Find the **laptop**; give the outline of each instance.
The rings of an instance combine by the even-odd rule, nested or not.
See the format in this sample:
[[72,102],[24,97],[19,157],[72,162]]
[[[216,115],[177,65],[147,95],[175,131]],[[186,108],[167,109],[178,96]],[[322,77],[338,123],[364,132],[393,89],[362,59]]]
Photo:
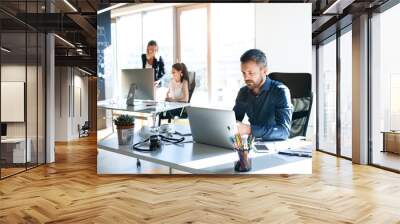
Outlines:
[[233,145],[230,139],[234,135],[236,128],[236,120],[234,112],[232,110],[210,109],[209,108],[193,107],[191,106],[186,108],[188,115],[191,131],[193,139],[196,143],[206,144],[220,147],[229,149],[233,149]]

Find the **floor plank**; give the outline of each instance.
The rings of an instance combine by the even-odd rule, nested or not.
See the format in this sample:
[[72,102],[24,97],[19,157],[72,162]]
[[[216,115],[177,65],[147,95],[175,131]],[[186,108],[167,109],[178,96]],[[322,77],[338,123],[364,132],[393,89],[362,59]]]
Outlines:
[[56,163],[37,168],[0,181],[0,223],[400,223],[400,175],[369,166],[353,165],[350,161],[338,158],[316,151],[313,159],[313,175],[268,175],[230,176],[154,175],[150,176],[118,175],[96,175],[96,162],[97,152],[95,135],[67,144],[56,144]]

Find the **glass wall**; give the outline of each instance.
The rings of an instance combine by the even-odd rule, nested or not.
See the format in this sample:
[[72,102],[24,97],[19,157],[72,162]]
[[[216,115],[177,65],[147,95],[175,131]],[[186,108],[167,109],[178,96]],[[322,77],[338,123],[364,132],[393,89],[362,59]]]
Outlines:
[[340,36],[340,114],[341,142],[340,151],[342,156],[350,158],[352,157],[352,37],[351,26],[347,28],[350,29]]
[[[351,159],[352,155],[352,27],[350,25],[338,32],[338,36],[335,35],[322,42],[318,49],[318,92],[318,123],[319,127],[318,132],[318,138],[319,142],[318,149],[335,155],[339,152],[339,156]],[[341,80],[336,80],[339,74]],[[339,98],[340,105],[337,104]],[[338,93],[338,86],[340,91]],[[339,124],[336,122],[340,120]],[[340,136],[337,135],[339,131]]]
[[336,80],[337,75],[336,72],[336,37],[333,37],[331,40],[319,46],[318,51],[318,62],[319,67],[318,76],[318,106],[319,104],[318,113],[318,123],[319,127],[318,140],[319,145],[318,146],[319,149],[327,152],[336,154],[336,145],[337,141],[336,128],[337,127],[336,120],[336,95],[337,97]]
[[[400,4],[398,4],[382,13],[374,15],[371,20],[372,24],[371,30],[372,34],[372,66],[371,89],[372,93],[371,102],[371,119],[372,123],[371,127],[372,143],[372,163],[378,165],[397,170],[400,170],[400,101],[398,97],[400,94],[400,65],[399,61],[400,55],[400,33],[398,29],[398,25],[400,20]],[[383,132],[387,132],[384,136]]]
[[[45,35],[32,27],[11,16],[1,13],[0,20],[7,20],[7,22],[0,21],[0,39],[1,55],[0,59],[1,103],[0,109],[1,113],[1,132],[0,157],[0,178],[4,178],[11,175],[21,172],[45,162],[45,77],[44,73],[45,57]],[[25,12],[34,13],[42,12],[41,1],[31,2],[27,3],[20,1],[17,10],[20,16]],[[1,2],[0,7],[6,6],[13,6],[11,2]]]

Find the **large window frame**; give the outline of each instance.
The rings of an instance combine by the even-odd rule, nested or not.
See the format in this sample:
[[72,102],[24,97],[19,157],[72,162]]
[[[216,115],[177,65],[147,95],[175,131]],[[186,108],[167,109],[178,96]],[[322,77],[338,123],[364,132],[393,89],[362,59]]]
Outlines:
[[[162,10],[166,8],[172,7],[173,25],[173,63],[181,61],[181,43],[180,38],[181,34],[180,27],[180,22],[179,18],[181,13],[190,10],[204,8],[207,10],[207,60],[206,76],[207,100],[208,103],[212,102],[213,88],[213,83],[212,48],[211,50],[212,44],[212,14],[211,12],[212,8],[211,3],[191,3],[187,4],[183,4],[169,5],[168,4],[164,7],[160,7],[145,9],[141,9],[137,11],[132,11],[132,13],[125,13],[118,15],[113,16],[111,20],[114,26],[117,27],[117,23],[118,17],[128,16],[132,16],[134,14],[143,14],[144,10],[146,12],[158,10]],[[113,51],[116,56],[118,53],[118,41],[113,42]],[[115,63],[113,71],[117,77],[118,71],[120,69],[119,64]],[[118,30],[116,27],[114,31],[114,36],[117,36]],[[169,68],[165,67],[167,73]],[[254,43],[252,47],[255,47],[255,40]],[[254,8],[256,3],[251,3],[254,4]],[[239,69],[238,67],[238,72],[240,72]],[[255,7],[254,12],[255,14]],[[255,17],[254,20],[255,23]]]
[[336,145],[336,152],[333,153],[326,150],[320,148],[320,142],[319,138],[320,134],[320,127],[319,123],[320,117],[319,113],[320,111],[320,102],[319,97],[316,97],[316,115],[317,113],[316,120],[317,118],[316,125],[317,134],[316,139],[316,150],[322,152],[335,156],[349,160],[352,160],[352,158],[342,155],[341,144],[341,98],[342,93],[341,88],[341,55],[340,48],[341,36],[348,32],[352,31],[350,23],[349,25],[339,30],[334,34],[319,42],[316,46],[316,86],[317,96],[319,95],[321,90],[320,81],[319,62],[320,55],[319,54],[319,48],[322,44],[326,44],[332,41],[336,41],[336,87],[336,139],[335,137]]
[[[372,40],[373,37],[372,32],[372,21],[374,13],[382,13],[387,10],[399,4],[397,0],[389,0],[382,5],[374,9],[366,11],[364,12],[368,15],[367,24],[367,31],[364,36],[367,40],[367,60],[366,64],[367,74],[367,103],[368,101],[367,109],[368,107],[367,114],[368,119],[367,126],[368,124],[367,143],[368,141],[367,154],[368,158],[367,165],[398,173],[400,173],[400,170],[395,169],[385,166],[373,163],[373,152],[372,107],[373,109],[372,100],[372,91],[373,93],[372,84],[372,57],[373,59]],[[316,106],[317,114],[317,136],[316,143],[317,149],[315,150],[322,152],[333,155],[337,157],[343,158],[349,160],[353,159],[342,155],[340,145],[341,147],[340,140],[341,127],[340,118],[340,101],[341,95],[340,86],[340,82],[338,80],[336,84],[338,89],[337,96],[337,112],[337,145],[338,147],[336,153],[330,153],[325,151],[319,147],[319,114],[320,106],[318,100],[318,96],[316,101],[317,107]],[[350,24],[334,34],[332,35],[336,35],[337,47],[339,48],[337,52],[338,60],[337,64],[338,68],[337,75],[339,80],[341,75],[340,72],[340,36],[352,29],[350,28],[352,24],[351,22]],[[317,79],[316,83],[317,95],[320,91],[319,80],[318,48],[320,43],[330,38],[328,37],[316,44],[316,62],[316,79]]]
[[198,9],[206,9],[207,13],[207,22],[206,20],[207,28],[207,54],[206,52],[207,58],[207,66],[206,70],[207,74],[207,81],[206,85],[208,101],[212,100],[211,99],[212,84],[211,57],[211,27],[210,8],[210,4],[208,3],[203,3],[199,4],[195,4],[186,6],[182,6],[176,7],[176,11],[175,16],[176,25],[175,27],[177,36],[176,37],[176,56],[175,61],[181,61],[182,56],[181,53],[181,32],[180,27],[181,23],[180,19],[182,12]]
[[397,0],[389,0],[377,8],[368,12],[368,22],[367,20],[368,26],[367,34],[368,44],[368,64],[367,62],[368,70],[367,68],[368,74],[368,115],[367,113],[368,121],[368,165],[370,165],[382,169],[390,171],[397,173],[400,173],[400,169],[397,169],[377,163],[374,163],[374,152],[373,119],[373,97],[374,91],[372,82],[373,82],[374,71],[373,68],[374,53],[373,48],[373,36],[374,38],[373,31],[374,31],[373,22],[374,17],[376,14],[380,14],[396,6],[400,4]]

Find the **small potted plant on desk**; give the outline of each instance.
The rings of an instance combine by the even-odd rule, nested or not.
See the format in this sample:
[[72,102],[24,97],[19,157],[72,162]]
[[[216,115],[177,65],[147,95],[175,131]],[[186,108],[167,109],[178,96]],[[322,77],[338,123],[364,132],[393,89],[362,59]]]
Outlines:
[[119,145],[133,145],[134,133],[134,117],[129,115],[119,115],[114,121],[115,125],[116,125],[118,137],[118,141]]

